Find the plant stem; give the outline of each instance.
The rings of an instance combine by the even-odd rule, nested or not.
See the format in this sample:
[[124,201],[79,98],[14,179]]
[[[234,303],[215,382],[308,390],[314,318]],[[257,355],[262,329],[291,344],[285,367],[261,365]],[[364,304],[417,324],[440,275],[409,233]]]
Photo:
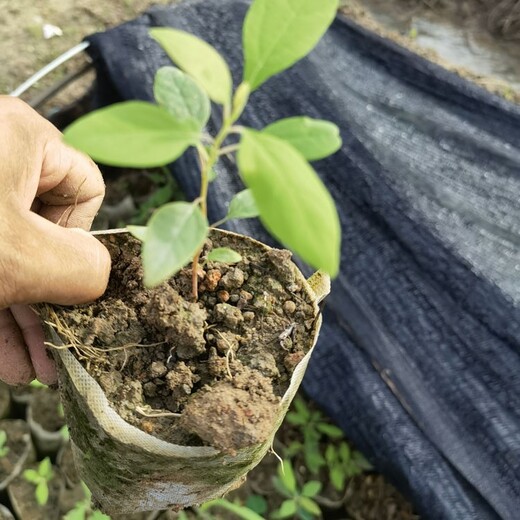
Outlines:
[[[205,147],[200,143],[197,148],[201,165],[201,184],[199,202],[201,210],[204,216],[207,216],[207,198],[209,183],[209,173],[217,161],[222,152],[221,146],[230,133],[240,133],[243,127],[233,127],[234,123],[241,115],[243,109],[231,111],[229,106],[225,106],[223,114],[224,120],[220,130],[208,148]],[[195,302],[198,298],[198,264],[202,250],[202,247],[196,254],[193,259],[192,268],[192,294]]]

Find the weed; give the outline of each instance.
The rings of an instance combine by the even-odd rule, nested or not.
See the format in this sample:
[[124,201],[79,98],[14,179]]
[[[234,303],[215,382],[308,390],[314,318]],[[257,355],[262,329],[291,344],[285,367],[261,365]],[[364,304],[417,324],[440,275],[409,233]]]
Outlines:
[[35,497],[37,502],[40,506],[44,506],[47,504],[49,496],[49,483],[55,475],[52,468],[52,464],[49,457],[47,457],[39,463],[37,470],[32,469],[28,469],[23,472],[23,478],[35,486]]
[[278,510],[273,513],[272,519],[298,518],[302,520],[310,520],[321,516],[321,511],[319,505],[312,499],[320,492],[322,485],[319,481],[313,480],[306,483],[300,489],[290,460],[285,460],[278,468],[278,475],[272,479],[275,487],[280,494],[286,498]]
[[90,491],[84,483],[81,483],[84,491],[85,497],[82,501],[77,502],[72,510],[71,510],[64,516],[63,520],[110,520],[110,517],[104,514],[97,510],[93,511],[91,507],[91,495]]

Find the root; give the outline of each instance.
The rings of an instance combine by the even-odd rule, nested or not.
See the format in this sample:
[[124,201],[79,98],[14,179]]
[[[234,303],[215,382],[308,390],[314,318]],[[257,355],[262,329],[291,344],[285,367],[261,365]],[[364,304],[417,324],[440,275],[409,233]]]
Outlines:
[[[88,370],[92,363],[99,364],[103,364],[107,362],[106,355],[108,352],[119,351],[126,351],[131,348],[143,348],[160,346],[165,343],[164,341],[150,344],[130,343],[118,346],[101,348],[90,345],[84,345],[77,337],[74,333],[60,318],[57,314],[50,306],[46,306],[47,314],[48,318],[43,322],[54,330],[64,343],[57,345],[51,342],[44,342],[45,346],[58,350],[73,350],[79,361],[84,361]],[[121,371],[126,363],[126,358],[121,369]]]
[[135,411],[141,415],[147,418],[152,418],[173,417],[181,417],[182,414],[178,413],[170,412],[164,412],[152,410],[151,414],[147,412],[142,408],[141,407],[137,407],[136,406]]

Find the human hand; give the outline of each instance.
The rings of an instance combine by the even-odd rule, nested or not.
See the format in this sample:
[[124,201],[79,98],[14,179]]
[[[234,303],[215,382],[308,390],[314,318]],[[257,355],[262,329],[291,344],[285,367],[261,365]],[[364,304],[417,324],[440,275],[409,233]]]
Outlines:
[[101,204],[104,194],[104,184],[99,170],[90,159],[65,145],[58,130],[23,102],[7,96],[0,96],[0,379],[9,384],[29,383],[36,376],[42,383],[51,384],[56,381],[56,370],[43,345],[43,333],[38,317],[26,304],[44,302],[59,304],[78,304],[95,299],[103,293],[107,285],[110,268],[110,257],[105,247],[87,232]]

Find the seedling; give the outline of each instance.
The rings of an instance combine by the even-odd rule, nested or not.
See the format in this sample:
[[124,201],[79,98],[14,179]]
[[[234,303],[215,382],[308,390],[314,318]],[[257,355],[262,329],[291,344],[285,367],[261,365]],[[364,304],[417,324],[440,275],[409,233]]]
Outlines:
[[7,445],[7,434],[4,430],[0,430],[0,459],[6,457],[9,452],[9,448]]
[[289,424],[299,427],[302,433],[303,439],[303,443],[296,441],[291,443],[288,447],[285,453],[285,457],[292,457],[300,453],[302,453],[307,467],[311,473],[317,474],[321,468],[326,465],[326,461],[322,453],[320,443],[323,439],[334,440],[342,439],[344,435],[341,429],[329,423],[319,410],[311,410],[300,396],[294,400],[293,406],[293,410],[288,413],[286,419]]
[[[340,223],[333,199],[308,161],[326,158],[342,146],[338,128],[330,122],[303,117],[293,117],[277,121],[260,130],[236,126],[252,93],[273,76],[290,67],[313,49],[334,19],[339,0],[301,0],[296,7],[293,0],[254,0],[247,14],[243,29],[244,69],[242,81],[234,91],[230,70],[222,56],[210,45],[191,34],[176,29],[156,28],[149,32],[179,68],[168,66],[158,70],[154,84],[156,105],[140,101],[123,102],[91,113],[75,122],[65,132],[65,141],[89,154],[97,161],[109,165],[143,168],[164,166],[178,158],[191,146],[196,150],[200,169],[200,195],[193,203],[177,202],[165,204],[152,215],[146,227],[132,226],[128,229],[143,242],[142,254],[145,286],[154,287],[172,276],[192,260],[192,296],[197,297],[197,268],[203,245],[210,229],[231,219],[259,217],[270,233],[310,265],[335,277],[339,268],[340,244]],[[237,194],[231,201],[227,215],[210,227],[207,218],[208,185],[215,177],[215,166],[221,156],[236,153],[240,176],[247,189]],[[203,131],[209,119],[211,101],[222,108],[222,123],[215,135],[209,136]]]
[[53,479],[54,474],[49,456],[39,463],[37,470],[32,469],[28,469],[23,472],[23,478],[35,486],[35,497],[38,505],[43,506],[47,504],[49,496],[49,482]]
[[90,491],[84,483],[81,484],[83,488],[85,496],[84,500],[80,501],[76,503],[74,508],[67,513],[62,520],[110,520],[110,517],[104,514],[97,510],[92,510],[91,505],[91,495]]
[[330,443],[325,450],[325,457],[329,473],[330,482],[338,492],[342,492],[345,487],[345,482],[350,478],[372,469],[371,465],[359,451],[352,451],[346,442],[341,442],[338,448]]
[[286,498],[277,511],[272,516],[273,519],[298,518],[302,520],[311,520],[322,515],[319,505],[313,499],[320,491],[322,486],[320,482],[313,480],[308,482],[300,489],[298,485],[292,465],[289,460],[285,460],[279,467],[277,476],[272,479],[275,487],[280,494]]

